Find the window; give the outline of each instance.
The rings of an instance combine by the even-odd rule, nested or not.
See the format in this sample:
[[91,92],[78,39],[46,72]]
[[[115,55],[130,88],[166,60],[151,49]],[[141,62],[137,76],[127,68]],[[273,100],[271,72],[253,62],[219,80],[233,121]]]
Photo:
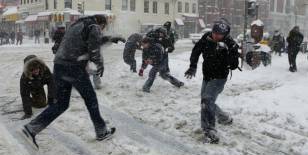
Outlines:
[[181,13],[182,11],[182,2],[178,2],[178,12]]
[[289,14],[291,13],[291,5],[290,2],[291,4],[290,0],[286,0],[286,13]]
[[130,11],[135,11],[136,9],[136,0],[130,0]]
[[165,14],[169,14],[169,3],[165,3]]
[[157,1],[153,1],[153,13],[156,14],[158,13],[158,5]]
[[23,3],[23,1],[21,0],[20,1],[21,6]]
[[29,0],[27,0],[27,4],[29,4]]
[[192,8],[192,13],[196,13],[197,11],[197,7],[196,3],[193,3]]
[[277,0],[277,12],[282,13],[283,13],[284,9],[284,0]]
[[127,9],[128,11],[128,0],[122,0],[122,10],[126,11]]
[[57,0],[54,0],[54,9],[57,9]]
[[72,8],[72,0],[64,0],[64,8]]
[[49,9],[49,5],[48,0],[45,0],[45,9],[48,10]]
[[105,9],[107,10],[111,10],[112,5],[111,0],[106,0],[105,3]]
[[33,0],[31,0],[31,3],[33,3]]
[[185,13],[189,13],[189,3],[185,3]]
[[144,3],[144,13],[149,13],[149,0],[145,0]]
[[270,11],[273,12],[275,11],[275,0],[270,0]]

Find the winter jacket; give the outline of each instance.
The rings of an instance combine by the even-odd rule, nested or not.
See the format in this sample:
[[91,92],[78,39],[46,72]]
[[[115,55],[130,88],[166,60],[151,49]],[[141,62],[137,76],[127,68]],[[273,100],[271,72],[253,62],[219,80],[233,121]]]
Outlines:
[[73,65],[81,65],[85,68],[88,62],[91,61],[95,63],[99,67],[103,67],[103,59],[100,52],[101,40],[101,30],[94,17],[85,17],[87,18],[82,18],[77,21],[73,24],[71,26],[66,32],[58,50],[55,56],[54,63],[57,64],[68,65],[66,64]]
[[[20,92],[23,104],[24,112],[28,115],[32,115],[32,107],[40,108],[44,107],[49,103],[53,102],[55,97],[55,91],[54,87],[55,87],[52,74],[49,69],[42,60],[41,60],[36,57],[34,58],[28,59],[30,60],[25,59],[24,70],[20,80]],[[40,72],[38,76],[33,76],[31,72],[34,68],[39,68]],[[46,103],[46,97],[44,89],[44,85],[47,85],[48,91],[48,100]]]
[[238,49],[239,47],[233,39],[229,36],[225,37],[225,39],[220,43],[214,42],[211,37],[212,32],[208,32],[198,41],[192,51],[190,59],[190,68],[195,69],[197,68],[198,60],[200,55],[202,54],[204,60],[203,65],[203,70],[204,80],[208,81],[214,79],[224,79],[228,78],[229,70],[234,70],[238,68],[239,61],[238,60],[239,56]]
[[147,65],[146,60],[152,60],[153,64],[150,64],[154,66],[158,66],[162,63],[164,50],[162,46],[160,44],[156,43],[157,44],[151,44],[149,48],[147,49],[143,49],[142,58],[143,62],[142,60],[142,67],[143,69],[147,68],[148,64]]
[[129,57],[133,54],[134,54],[137,49],[140,49],[141,39],[142,41],[143,35],[138,33],[135,33],[131,35],[128,39],[125,45],[124,52],[123,56],[124,58]]
[[[154,29],[147,33],[146,36],[150,38],[153,41],[151,41],[153,44],[158,43],[162,45],[165,51],[167,49],[172,49],[168,51],[169,53],[173,52],[174,48],[174,45],[169,37],[167,33],[167,30],[165,29],[165,32],[160,31],[165,28],[157,28],[158,29]],[[160,34],[158,33],[165,33],[166,36],[164,37],[160,37]]]
[[167,30],[167,34],[170,41],[173,45],[174,45],[176,41],[178,38],[178,36],[175,30],[171,28],[169,29],[171,30]]
[[53,47],[52,48],[54,54],[56,54],[57,51],[63,38],[65,34],[65,32],[59,29],[57,29],[54,34],[52,39],[55,41],[53,42],[55,42]]
[[293,28],[290,32],[288,38],[287,36],[288,47],[288,51],[299,51],[304,38],[303,34],[298,31],[294,29]]

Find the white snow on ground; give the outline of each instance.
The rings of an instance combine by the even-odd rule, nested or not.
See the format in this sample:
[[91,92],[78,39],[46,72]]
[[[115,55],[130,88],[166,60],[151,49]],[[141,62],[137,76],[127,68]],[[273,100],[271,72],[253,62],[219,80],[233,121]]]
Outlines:
[[[243,154],[294,154],[303,155],[308,154],[308,101],[306,97],[308,86],[308,62],[305,55],[300,54],[298,58],[298,73],[288,73],[287,55],[283,55],[283,57],[273,56],[272,66],[266,68],[262,67],[252,71],[245,70],[241,72],[234,70],[232,79],[228,81],[225,89],[216,102],[234,117],[234,124],[230,126],[216,125],[222,142],[218,145],[203,144],[200,126],[200,92],[202,79],[201,66],[201,57],[196,78],[189,80],[184,79],[183,75],[189,65],[189,59],[190,51],[170,54],[171,73],[185,82],[185,86],[179,89],[172,86],[158,76],[152,88],[152,92],[148,94],[141,91],[142,86],[146,80],[149,67],[144,77],[139,77],[135,74],[129,72],[129,67],[122,62],[122,45],[105,49],[106,70],[103,79],[103,89],[97,91],[103,116],[110,126],[114,125],[122,127],[112,140],[104,142],[96,142],[92,125],[83,102],[78,93],[72,92],[71,107],[49,127],[37,137],[41,148],[37,154],[51,155],[56,154],[66,155],[75,154],[115,154],[119,155],[134,154],[182,154],[171,152],[178,149],[179,144],[183,144],[182,150],[192,151],[196,154],[238,155]],[[30,154],[34,152],[23,146],[25,142],[14,132],[30,120],[21,121],[17,120],[23,113],[8,114],[8,112],[21,109],[21,100],[19,96],[19,79],[22,72],[23,58],[29,54],[36,54],[45,60],[52,69],[52,53],[49,49],[51,45],[35,45],[27,44],[18,47],[9,45],[4,47],[0,47],[0,94],[0,154],[26,154],[25,149]],[[191,47],[188,40],[179,42],[177,48]],[[156,137],[161,137],[162,141],[157,141]],[[148,135],[143,133],[136,133],[148,131]],[[161,144],[161,150],[156,146]],[[41,110],[36,110],[37,115]],[[163,139],[164,135],[168,139]]]

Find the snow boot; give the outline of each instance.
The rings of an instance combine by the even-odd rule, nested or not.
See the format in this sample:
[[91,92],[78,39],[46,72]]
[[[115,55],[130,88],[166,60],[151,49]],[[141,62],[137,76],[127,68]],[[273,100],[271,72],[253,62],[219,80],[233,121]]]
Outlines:
[[184,84],[183,82],[178,82],[180,83],[176,84],[176,87],[180,88],[185,85]]
[[204,139],[204,143],[217,144],[218,144],[220,139],[219,138],[217,134],[217,131],[215,130],[207,130],[209,131],[205,131],[204,136],[205,136]]
[[231,125],[233,123],[233,119],[229,116],[228,115],[227,119],[218,119],[218,123],[224,125]]
[[24,126],[21,132],[22,136],[29,142],[34,149],[38,150],[39,148],[39,147],[36,141],[35,137],[36,136],[32,134],[29,129],[25,126]]
[[98,135],[97,134],[96,140],[98,141],[109,140],[114,134],[116,130],[117,129],[113,127],[111,128],[109,129],[111,130],[107,130],[104,134]]

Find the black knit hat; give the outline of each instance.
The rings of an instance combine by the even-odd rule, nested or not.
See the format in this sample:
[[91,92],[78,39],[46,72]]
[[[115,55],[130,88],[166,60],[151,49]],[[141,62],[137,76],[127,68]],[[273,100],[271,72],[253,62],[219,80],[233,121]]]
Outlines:
[[223,18],[220,19],[214,22],[213,29],[212,27],[212,32],[215,33],[221,34],[225,36],[229,34],[230,32],[230,24],[227,19]]

